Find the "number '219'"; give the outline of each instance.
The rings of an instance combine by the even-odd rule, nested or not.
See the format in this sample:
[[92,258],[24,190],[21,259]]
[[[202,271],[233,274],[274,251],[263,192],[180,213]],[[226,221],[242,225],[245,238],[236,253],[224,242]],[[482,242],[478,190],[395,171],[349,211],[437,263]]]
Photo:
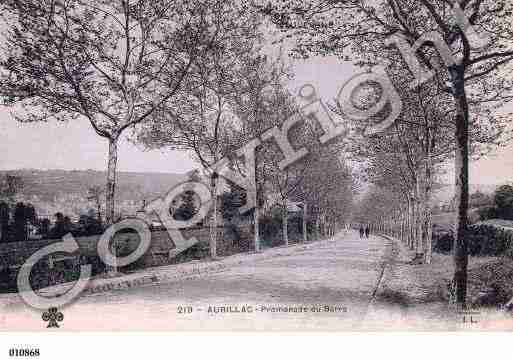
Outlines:
[[189,314],[193,312],[193,310],[192,306],[178,306],[178,314]]

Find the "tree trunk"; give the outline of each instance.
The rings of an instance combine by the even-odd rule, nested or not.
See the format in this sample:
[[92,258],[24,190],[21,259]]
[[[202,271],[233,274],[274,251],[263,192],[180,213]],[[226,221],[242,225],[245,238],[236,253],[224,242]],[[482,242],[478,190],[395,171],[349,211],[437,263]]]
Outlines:
[[401,242],[403,238],[403,212],[401,207],[400,206],[400,211],[397,215],[397,220],[396,227],[397,237]]
[[254,170],[255,190],[253,194],[254,196],[254,202],[255,206],[254,211],[254,248],[255,252],[259,252],[261,248],[260,247],[259,229],[260,211],[260,194],[259,196],[261,190],[258,184],[258,170],[257,159],[255,158]]
[[409,232],[408,245],[410,249],[414,249],[415,231],[415,200],[413,196],[412,195],[410,202],[410,211],[409,228]]
[[307,243],[307,205],[306,201],[303,201],[303,219],[302,223],[303,227],[303,242]]
[[[431,144],[428,144],[428,149],[426,158],[425,177],[425,194],[424,192],[425,200],[425,231],[424,229],[425,237],[425,263],[430,265],[432,258],[432,217],[430,201],[431,201],[432,179],[432,173],[431,150]],[[430,136],[427,137],[430,138]]]
[[254,237],[254,243],[255,251],[258,252],[260,251],[259,229],[259,219],[260,213],[258,205],[256,205],[254,211],[254,228],[255,232]]
[[116,176],[117,159],[118,143],[118,137],[116,136],[109,139],[108,165],[107,170],[106,198],[106,224],[109,225],[113,224],[115,219],[114,217],[115,213],[115,198]]
[[409,208],[409,202],[404,210],[402,217],[402,239],[403,243],[407,243],[408,233],[408,228]]
[[98,204],[97,205],[97,209],[98,213],[97,215],[97,219],[101,226],[102,222],[103,224],[101,213],[101,203],[100,203]]
[[416,207],[415,201],[413,195],[411,198],[411,211],[410,226],[409,231],[410,229],[409,240],[409,247],[412,251],[414,249],[415,233],[415,222],[416,210],[415,205]]
[[400,227],[400,218],[397,213],[398,212],[394,212],[393,217],[393,229],[394,237],[398,239],[400,238],[400,232],[401,234]]
[[455,269],[453,282],[456,298],[456,304],[464,308],[466,304],[468,253],[467,249],[466,236],[468,221],[467,215],[469,190],[468,177],[469,154],[468,111],[468,106],[463,79],[464,73],[463,69],[452,69],[454,98],[456,107],[456,125],[455,134],[456,142],[455,165],[455,195],[456,217],[455,230],[454,253],[454,261]]
[[432,219],[431,208],[427,208],[426,219],[426,223],[425,221],[426,229],[426,234],[425,255],[425,260],[426,264],[431,264],[432,258]]
[[410,208],[410,204],[408,203],[406,208],[405,211],[406,211],[403,216],[403,242],[407,244],[408,242],[408,236],[409,222]]
[[407,205],[405,208],[402,208],[401,206],[401,240],[404,244],[406,240],[407,216],[408,210],[408,209]]
[[287,247],[289,245],[288,234],[288,216],[287,203],[287,199],[285,198],[283,199],[282,200],[282,230],[284,243]]
[[416,182],[416,196],[415,194],[417,205],[417,213],[415,225],[416,226],[415,233],[415,252],[419,257],[424,255],[423,238],[422,234],[424,213],[424,207],[425,203],[424,203],[421,179],[418,178]]
[[[116,175],[118,143],[118,136],[114,136],[109,139],[108,165],[107,172],[106,197],[106,223],[108,226],[113,224],[115,220],[114,216],[115,210],[115,197],[116,179]],[[117,265],[112,267],[108,265],[106,267],[107,273],[112,276],[117,276]],[[110,246],[112,254],[117,257],[117,244],[112,240],[111,247]]]
[[217,218],[217,177],[217,173],[214,172],[211,176],[210,186],[211,192],[211,196],[213,203],[212,218],[210,222],[210,238],[209,243],[210,253],[211,259],[217,259],[217,225],[218,227]]

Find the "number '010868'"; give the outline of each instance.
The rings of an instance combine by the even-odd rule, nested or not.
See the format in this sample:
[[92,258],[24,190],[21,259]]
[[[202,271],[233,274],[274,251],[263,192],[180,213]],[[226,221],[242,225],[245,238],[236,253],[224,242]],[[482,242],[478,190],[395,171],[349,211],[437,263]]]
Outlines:
[[26,357],[24,358],[31,357],[39,357],[40,353],[40,352],[39,348],[13,348],[9,349],[9,357],[16,357],[21,358]]

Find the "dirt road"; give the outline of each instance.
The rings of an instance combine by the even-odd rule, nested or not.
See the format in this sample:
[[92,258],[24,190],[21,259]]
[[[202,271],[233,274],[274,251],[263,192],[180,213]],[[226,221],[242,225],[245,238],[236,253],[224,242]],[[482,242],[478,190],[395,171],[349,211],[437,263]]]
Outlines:
[[[143,286],[83,295],[77,302],[61,309],[65,319],[59,324],[65,330],[349,330],[362,329],[362,320],[368,316],[369,307],[383,274],[384,263],[390,262],[391,242],[375,235],[362,240],[353,232],[339,234],[331,239],[307,244],[268,250],[261,255],[243,255],[238,263],[228,257],[225,261],[230,264],[220,271],[179,279],[167,277],[165,268],[153,271],[159,280]],[[29,308],[13,297],[5,301],[0,326],[1,330],[32,330],[45,329],[46,325],[41,319],[42,312]]]

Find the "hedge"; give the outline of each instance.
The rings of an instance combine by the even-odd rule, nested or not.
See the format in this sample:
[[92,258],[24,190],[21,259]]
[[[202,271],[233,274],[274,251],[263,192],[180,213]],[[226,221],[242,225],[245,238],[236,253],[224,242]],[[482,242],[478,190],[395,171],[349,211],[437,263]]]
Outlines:
[[[513,259],[513,228],[510,228],[483,223],[479,223],[469,226],[469,232],[467,236],[468,253],[472,256],[499,256],[503,255]],[[433,234],[433,249],[438,252],[447,253],[452,249],[454,238],[454,232],[451,230],[436,230],[434,227]]]
[[491,255],[496,256],[505,255],[513,259],[513,229],[489,224],[478,223],[469,227],[470,234],[469,239],[469,253],[472,255]]

